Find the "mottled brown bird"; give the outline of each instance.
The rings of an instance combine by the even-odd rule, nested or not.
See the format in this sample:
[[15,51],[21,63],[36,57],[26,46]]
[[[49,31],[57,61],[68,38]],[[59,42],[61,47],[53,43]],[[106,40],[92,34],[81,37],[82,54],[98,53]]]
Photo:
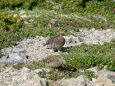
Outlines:
[[43,45],[47,45],[49,47],[47,48],[54,49],[54,51],[57,51],[61,49],[65,43],[65,38],[61,35],[57,36],[55,36],[48,39],[46,43]]
[[65,62],[64,58],[62,57],[48,57],[44,59],[43,58],[43,62],[44,62],[46,67],[57,67],[62,66]]

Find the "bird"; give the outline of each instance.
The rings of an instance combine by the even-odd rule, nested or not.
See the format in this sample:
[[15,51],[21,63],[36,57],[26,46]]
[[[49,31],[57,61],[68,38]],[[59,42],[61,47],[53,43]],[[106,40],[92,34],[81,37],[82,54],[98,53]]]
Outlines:
[[44,45],[44,46],[47,45],[48,47],[48,49],[53,49],[55,52],[61,50],[65,43],[65,39],[62,35],[64,33],[59,34],[61,35],[56,36],[50,37]]
[[44,62],[46,67],[55,67],[53,68],[61,66],[65,63],[65,61],[63,57],[47,57],[43,59],[43,63]]

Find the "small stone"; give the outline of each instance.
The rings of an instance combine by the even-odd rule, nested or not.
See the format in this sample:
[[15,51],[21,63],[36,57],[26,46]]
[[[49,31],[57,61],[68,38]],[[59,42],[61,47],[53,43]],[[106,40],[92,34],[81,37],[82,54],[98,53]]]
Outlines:
[[71,33],[75,33],[75,30],[68,29],[67,31],[66,29],[66,32]]
[[29,17],[25,14],[21,15],[22,18],[26,18]]
[[94,72],[96,75],[98,72],[98,68],[96,67],[92,67],[94,68],[90,68],[87,70]]
[[35,61],[39,60],[38,56],[34,55],[26,55],[26,59],[30,60],[31,61]]
[[57,19],[51,19],[51,24],[55,26],[59,26],[59,20]]
[[61,4],[57,3],[56,3],[54,7],[53,5],[53,9],[58,10],[62,10],[62,8]]
[[21,10],[20,13],[20,14],[24,14],[25,12],[25,10]]
[[42,72],[44,70],[42,69],[38,69],[34,70],[36,73]]
[[31,70],[25,67],[23,67],[22,70],[22,72],[29,72]]
[[45,73],[50,73],[51,71],[51,70],[47,68],[43,68],[43,71],[47,72]]
[[29,24],[29,22],[25,21],[24,20],[24,24]]
[[78,37],[79,41],[79,42],[83,42],[84,41],[83,37]]
[[96,83],[96,85],[94,86],[104,86],[104,84],[102,83]]

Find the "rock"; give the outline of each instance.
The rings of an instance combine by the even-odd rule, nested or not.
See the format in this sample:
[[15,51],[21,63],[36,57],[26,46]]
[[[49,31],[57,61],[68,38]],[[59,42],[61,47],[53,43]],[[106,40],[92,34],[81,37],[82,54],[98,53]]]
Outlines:
[[50,83],[52,83],[51,86],[106,86],[102,83],[96,83],[92,81],[89,80],[86,76],[82,75],[81,75],[79,76],[77,77],[79,78],[71,78],[58,80],[54,82],[51,81]]
[[57,19],[51,19],[51,23],[50,27],[51,26],[53,25],[54,26],[59,26],[60,24],[59,25],[59,20]]
[[56,81],[53,86],[95,86],[95,84],[93,82],[89,81],[89,79],[82,75],[77,78],[76,78],[63,79]]
[[79,42],[83,42],[85,40],[81,37],[78,37],[79,41]]
[[30,61],[38,61],[39,60],[38,56],[34,55],[28,56],[30,55],[26,55],[26,58]]
[[94,72],[96,75],[98,72],[98,68],[96,67],[92,67],[94,68],[90,68],[87,70]]
[[107,71],[109,70],[103,69],[105,70],[101,70],[97,72],[97,78],[95,80],[96,83],[104,83],[104,86],[115,86],[115,72]]
[[12,49],[12,53],[25,53],[25,49],[23,48],[15,47]]
[[115,39],[115,34],[111,29],[103,30],[96,30],[93,28],[89,30],[85,29],[87,30],[82,30],[81,32],[83,36],[84,34],[83,40],[84,38],[84,43],[87,44],[102,44],[106,42],[110,42],[114,37]]
[[43,68],[43,71],[47,72],[45,73],[50,73],[52,71],[48,68]]
[[30,71],[31,70],[25,67],[23,67],[21,71],[21,72],[25,72],[25,73]]
[[42,69],[38,69],[34,70],[36,73],[42,72],[44,70]]
[[40,84],[42,85],[40,86],[48,86],[48,80],[44,78],[41,78]]
[[4,71],[0,72],[0,86],[47,86],[46,83],[47,80],[44,80],[39,77],[35,72],[31,71],[27,68],[22,68],[21,70],[17,70],[12,68],[6,68],[8,69],[4,69]]
[[69,40],[70,45],[71,43],[74,44],[72,43],[77,43],[79,41],[75,39],[78,39],[75,37],[71,37]]
[[96,83],[96,85],[94,86],[104,86],[104,84],[102,83]]
[[107,78],[111,80],[114,85],[115,83],[115,75],[107,75]]
[[66,30],[66,32],[71,33],[75,33],[75,30],[71,29],[67,29],[69,30]]
[[20,57],[18,53],[10,53],[7,57],[5,61],[3,62],[6,64],[10,65],[18,63],[23,64],[24,62],[23,58],[21,56]]
[[20,12],[18,13],[22,14],[20,15],[25,14],[25,10],[20,10]]
[[60,11],[58,10],[62,10],[62,8],[61,4],[57,3],[56,3],[53,8],[54,9]]
[[64,47],[69,47],[77,45],[81,45],[79,44],[83,43],[79,41],[79,37],[77,37],[70,35],[72,36],[64,36],[65,40],[65,44]]

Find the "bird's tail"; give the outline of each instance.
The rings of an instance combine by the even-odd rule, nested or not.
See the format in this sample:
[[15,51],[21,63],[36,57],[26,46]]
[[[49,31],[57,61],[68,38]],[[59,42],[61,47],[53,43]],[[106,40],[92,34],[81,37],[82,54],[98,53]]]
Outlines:
[[43,42],[43,46],[46,46],[48,44],[44,43]]

